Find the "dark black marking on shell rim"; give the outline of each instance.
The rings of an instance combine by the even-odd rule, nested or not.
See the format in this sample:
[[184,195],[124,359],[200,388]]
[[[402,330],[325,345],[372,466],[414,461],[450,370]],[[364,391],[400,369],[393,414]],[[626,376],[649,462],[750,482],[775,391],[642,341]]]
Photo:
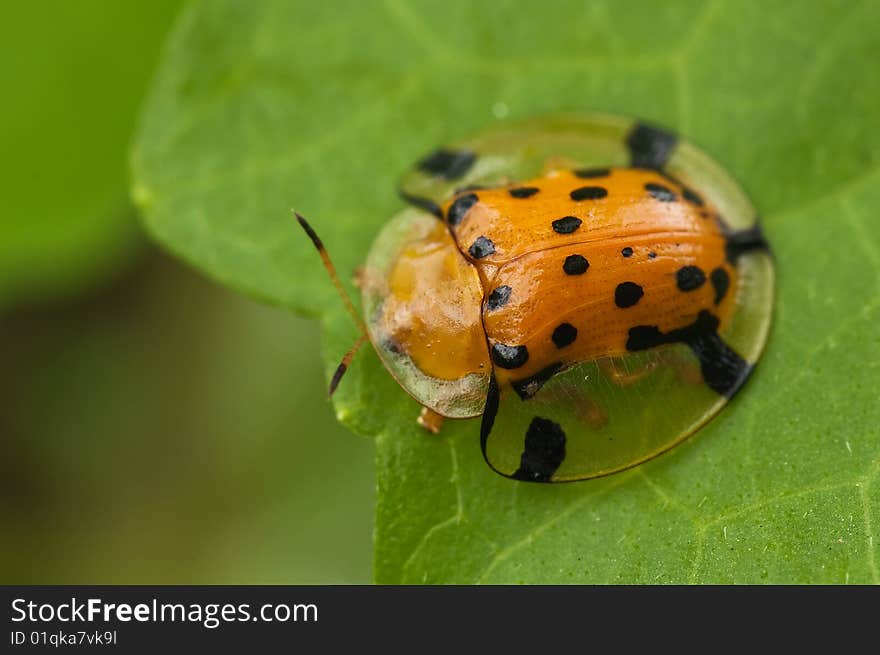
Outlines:
[[573,216],[566,216],[562,218],[552,221],[552,227],[554,231],[560,234],[570,234],[577,230],[582,224],[582,220]]
[[685,200],[696,206],[702,207],[704,204],[703,198],[689,188],[682,186],[682,195]]
[[509,189],[509,195],[514,198],[523,199],[528,198],[538,193],[540,189],[536,187],[518,187],[516,188]]
[[402,199],[409,204],[413,206],[427,211],[442,220],[443,216],[442,207],[430,199],[410,194],[400,188],[398,192]]
[[[403,350],[392,338],[388,336],[383,336],[380,342],[380,349],[390,352],[394,354],[402,354]],[[377,309],[381,309],[381,305],[380,307]],[[374,323],[377,319],[374,319]]]
[[634,253],[633,248],[629,247],[624,247],[621,251],[622,256],[626,258],[630,258],[633,254]]
[[710,280],[715,290],[715,303],[717,306],[726,295],[729,288],[730,280],[727,273],[723,267],[716,267],[710,274]]
[[523,401],[528,400],[532,398],[544,385],[548,381],[563,368],[562,362],[556,362],[529,377],[510,382],[512,387]]
[[470,184],[455,189],[452,195],[457,195],[461,193],[469,192],[474,191],[482,191],[489,190],[491,187],[485,185],[477,184]]
[[417,164],[417,168],[423,172],[449,180],[455,180],[466,174],[476,160],[476,155],[473,151],[441,148],[422,158]]
[[527,430],[519,468],[510,476],[518,480],[536,482],[549,482],[556,471],[565,459],[566,453],[566,436],[564,431],[558,423],[545,418],[534,417]]
[[636,123],[626,139],[626,143],[629,148],[631,165],[638,168],[660,169],[664,167],[671,157],[678,140],[675,135],[659,128],[642,123]]
[[455,199],[447,211],[447,223],[451,226],[456,226],[460,224],[469,211],[479,200],[478,196],[474,193],[469,193]]
[[488,238],[484,236],[479,236],[470,247],[468,251],[471,256],[475,259],[482,259],[496,252],[494,243]]
[[705,383],[718,394],[730,398],[740,389],[752,370],[752,366],[724,342],[717,332],[719,319],[706,310],[701,310],[694,322],[688,326],[665,333],[661,332],[656,325],[639,325],[630,329],[626,346],[629,351],[640,351],[666,344],[683,343],[688,346],[700,362],[701,370]]
[[589,179],[609,176],[612,171],[608,168],[588,168],[586,169],[577,169],[572,171],[575,176],[584,179]]
[[499,404],[499,390],[495,376],[493,371],[490,377],[487,393],[481,420],[480,438],[482,454],[486,462],[494,469],[487,455],[487,446],[488,438],[493,426],[497,415]]
[[520,368],[528,361],[529,355],[526,345],[517,345],[513,346],[500,343],[494,343],[491,349],[491,356],[494,363],[501,368],[510,370]]
[[621,308],[626,308],[631,307],[637,304],[644,294],[643,289],[639,284],[629,281],[618,284],[615,290],[615,304]]
[[693,265],[688,265],[680,268],[676,271],[676,281],[678,289],[685,292],[693,291],[702,287],[706,280],[706,276],[702,269]]
[[511,286],[505,285],[501,285],[493,290],[487,298],[486,307],[489,311],[495,310],[507,304],[509,300],[512,290]]
[[758,250],[770,252],[770,247],[762,231],[760,224],[756,221],[752,227],[742,230],[726,233],[726,258],[731,264],[735,264],[740,255],[752,251]]

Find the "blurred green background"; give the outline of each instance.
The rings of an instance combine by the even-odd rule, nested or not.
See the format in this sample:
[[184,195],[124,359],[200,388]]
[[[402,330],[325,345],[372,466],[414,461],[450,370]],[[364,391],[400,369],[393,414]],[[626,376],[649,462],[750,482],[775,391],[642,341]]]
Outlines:
[[325,397],[317,324],[249,301],[208,281],[147,245],[128,197],[127,151],[140,103],[180,3],[49,2],[7,4],[0,30],[0,56],[5,102],[0,104],[3,194],[0,231],[0,574],[1,583],[369,583],[374,487],[371,443],[340,428]]

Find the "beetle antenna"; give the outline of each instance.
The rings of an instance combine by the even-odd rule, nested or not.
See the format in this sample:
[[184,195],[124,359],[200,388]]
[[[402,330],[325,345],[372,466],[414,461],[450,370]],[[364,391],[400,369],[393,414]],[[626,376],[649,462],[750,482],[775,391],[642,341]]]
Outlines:
[[321,258],[322,262],[345,305],[348,312],[358,327],[362,334],[366,335],[366,330],[364,325],[349,296],[345,290],[341,282],[337,272],[320,238],[302,215],[295,211],[293,211],[299,223],[311,240],[316,248]]
[[332,396],[336,390],[341,380],[352,360],[367,338],[366,334],[362,334],[355,344],[349,350],[344,356],[335,371],[331,379],[328,392],[328,396]]
[[328,273],[348,312],[357,326],[361,334],[357,341],[347,352],[336,369],[331,379],[328,396],[332,396],[335,391],[352,360],[367,338],[367,332],[363,321],[357,312],[351,299],[343,287],[337,272],[321,240],[305,218],[297,212],[293,211],[299,223],[314,244]]

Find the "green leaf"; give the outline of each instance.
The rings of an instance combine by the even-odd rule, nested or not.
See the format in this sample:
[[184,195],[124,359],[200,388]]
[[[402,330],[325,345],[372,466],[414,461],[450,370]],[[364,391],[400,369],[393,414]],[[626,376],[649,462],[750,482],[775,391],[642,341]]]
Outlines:
[[386,374],[371,351],[358,356],[336,399],[337,414],[354,430],[377,437],[378,486],[375,573],[378,582],[829,582],[880,582],[880,331],[880,130],[880,77],[873,71],[880,52],[878,3],[653,2],[553,2],[536,11],[525,3],[413,2],[296,4],[280,1],[257,4],[194,3],[174,32],[159,78],[147,104],[134,153],[135,191],[153,235],[185,259],[241,291],[324,319],[327,375],[356,335],[308,242],[289,217],[293,206],[310,218],[348,280],[380,226],[401,206],[393,187],[398,176],[418,155],[497,120],[563,110],[608,111],[637,116],[669,126],[709,152],[741,182],[760,211],[776,253],[779,297],[770,345],[745,390],[697,436],[651,463],[606,479],[568,485],[521,485],[494,475],[481,460],[475,421],[448,424],[436,439],[415,427],[418,406]]
[[0,106],[0,170],[4,186],[0,225],[0,306],[25,298],[73,292],[98,281],[124,264],[141,243],[127,191],[126,151],[140,103],[162,41],[180,0],[143,3],[116,3],[97,0],[84,0],[73,3],[42,0],[33,2],[4,3],[4,19],[0,25],[0,77],[4,82],[4,98]]

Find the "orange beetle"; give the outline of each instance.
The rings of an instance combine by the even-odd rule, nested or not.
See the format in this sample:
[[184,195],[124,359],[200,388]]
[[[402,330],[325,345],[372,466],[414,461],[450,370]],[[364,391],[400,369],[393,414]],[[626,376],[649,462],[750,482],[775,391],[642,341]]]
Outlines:
[[[607,475],[650,459],[680,442],[720,410],[745,382],[766,340],[772,307],[773,263],[751,206],[736,184],[704,154],[664,130],[608,115],[551,116],[495,131],[424,157],[402,182],[401,195],[414,207],[399,214],[382,230],[368,257],[362,280],[366,332],[388,370],[423,407],[420,424],[437,432],[443,419],[481,416],[481,446],[488,464],[499,473],[523,481],[571,481]],[[355,350],[345,357],[331,385],[334,389]],[[300,216],[322,253],[319,240]]]

